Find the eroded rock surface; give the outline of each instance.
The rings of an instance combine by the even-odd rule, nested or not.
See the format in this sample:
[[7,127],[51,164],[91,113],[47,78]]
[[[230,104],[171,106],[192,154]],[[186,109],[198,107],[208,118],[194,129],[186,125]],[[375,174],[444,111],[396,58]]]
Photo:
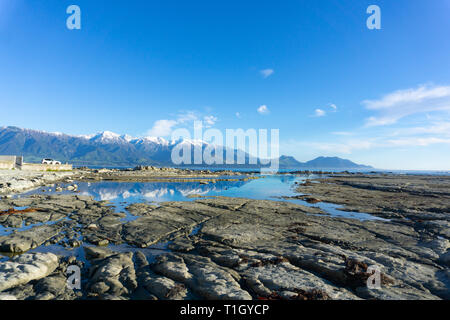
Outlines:
[[[449,242],[448,178],[402,177],[378,176],[374,179],[361,176],[347,175],[298,186],[305,206],[288,202],[219,197],[198,198],[194,201],[161,203],[158,207],[147,204],[135,204],[127,208],[136,217],[130,221],[107,202],[80,195],[56,195],[0,200],[0,208],[19,207],[39,208],[38,211],[15,215],[0,216],[0,251],[8,253],[26,253],[10,259],[0,259],[0,299],[206,299],[450,299]],[[342,204],[344,210],[365,212],[390,220],[366,220],[332,217],[315,205],[309,198]],[[79,292],[67,288],[67,267],[74,263],[80,266],[82,274],[82,288]],[[33,252],[47,245],[58,245],[86,260]],[[380,269],[381,289],[368,289],[367,283],[372,265]]]
[[33,254],[24,254],[14,258],[10,261],[0,262],[0,292],[4,291],[29,282],[33,280],[44,278],[53,272],[58,266],[58,257],[51,253],[44,254],[42,253],[37,253]]

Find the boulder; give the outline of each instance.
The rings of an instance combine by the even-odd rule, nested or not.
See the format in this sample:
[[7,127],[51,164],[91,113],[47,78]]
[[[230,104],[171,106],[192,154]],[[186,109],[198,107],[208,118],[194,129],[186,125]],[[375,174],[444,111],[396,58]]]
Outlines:
[[52,273],[58,266],[58,257],[51,253],[31,253],[29,254],[24,254],[11,259],[10,261],[2,262],[0,264],[0,292],[30,282],[30,281],[40,279],[45,277]]

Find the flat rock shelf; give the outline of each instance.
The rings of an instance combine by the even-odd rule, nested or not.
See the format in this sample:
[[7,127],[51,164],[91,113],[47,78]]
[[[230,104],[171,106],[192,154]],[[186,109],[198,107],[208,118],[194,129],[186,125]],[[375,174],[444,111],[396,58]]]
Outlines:
[[[37,189],[19,195],[3,197],[0,204],[0,299],[72,300],[77,299],[136,299],[140,300],[175,299],[281,299],[292,300],[333,299],[344,300],[377,299],[450,299],[450,192],[450,177],[376,174],[300,175],[255,176],[251,175],[234,176],[222,174],[212,176],[195,174],[194,181],[162,181],[158,177],[144,178],[141,171],[136,181],[131,180],[132,171],[125,174],[80,171],[40,184]],[[81,269],[81,290],[72,290],[67,284],[69,266],[75,265]],[[367,286],[370,266],[378,266],[381,272],[381,289],[372,289]]]

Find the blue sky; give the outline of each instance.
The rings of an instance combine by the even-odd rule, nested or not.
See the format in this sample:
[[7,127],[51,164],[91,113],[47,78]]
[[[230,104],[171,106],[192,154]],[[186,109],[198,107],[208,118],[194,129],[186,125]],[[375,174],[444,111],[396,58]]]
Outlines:
[[[395,169],[450,169],[450,2],[446,0],[351,1],[347,0],[291,1],[168,1],[0,0],[0,126],[8,125],[71,134],[88,134],[106,130],[134,136],[167,135],[177,127],[191,127],[193,119],[206,119],[213,127],[223,130],[230,128],[280,129],[280,153],[292,155],[303,162],[317,156],[339,156],[380,168]],[[66,9],[71,3],[81,7],[81,30],[68,30]],[[374,3],[381,8],[381,30],[368,30],[366,8]]]

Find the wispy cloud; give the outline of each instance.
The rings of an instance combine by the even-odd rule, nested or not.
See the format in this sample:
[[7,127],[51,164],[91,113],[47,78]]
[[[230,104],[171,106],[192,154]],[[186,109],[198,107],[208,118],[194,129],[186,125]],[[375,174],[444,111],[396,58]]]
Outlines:
[[327,152],[330,154],[350,154],[356,151],[385,148],[418,147],[425,147],[435,145],[450,145],[450,122],[436,124],[431,126],[404,128],[400,128],[393,132],[390,130],[377,131],[376,133],[368,132],[363,128],[354,132],[332,132],[332,134],[338,136],[336,139],[328,139],[325,141],[310,141],[306,142],[298,141],[291,141],[292,146],[301,146],[320,151]]
[[441,121],[443,122],[435,122],[428,125],[410,127],[408,128],[401,128],[397,129],[392,132],[392,136],[411,135],[424,135],[435,134],[441,136],[446,136],[450,137],[450,122]]
[[[293,140],[284,142],[282,147],[286,150],[303,150],[301,154],[326,155],[368,155],[378,151],[381,155],[386,152],[395,154],[397,151],[414,153],[419,148],[423,148],[425,155],[428,149],[432,155],[437,150],[442,150],[443,157],[447,156],[450,145],[450,86],[439,86],[423,85],[412,89],[398,90],[384,96],[377,100],[366,100],[362,103],[366,109],[373,112],[373,116],[369,119],[363,120],[360,125],[356,124],[354,129],[342,131],[332,131],[328,137],[323,139]],[[312,116],[323,117],[339,109],[334,103],[324,107],[318,108]],[[385,160],[382,156],[376,160],[381,165],[389,165],[389,161],[401,167],[402,163],[394,159]],[[429,168],[443,167],[441,159],[436,159],[436,164],[432,161],[423,166]],[[418,159],[414,165],[418,169],[421,165]],[[411,115],[416,115],[413,117],[405,118]],[[412,158],[410,163],[414,163]]]
[[270,111],[266,105],[261,105],[257,110],[258,113],[264,115],[269,114],[270,112]]
[[264,79],[265,79],[269,77],[273,74],[274,74],[275,71],[272,69],[264,69],[260,71],[260,73]]
[[385,144],[387,145],[385,146],[398,147],[412,146],[415,147],[420,146],[422,147],[431,145],[436,144],[450,144],[450,137],[449,139],[445,139],[436,137],[424,137],[426,138],[418,137],[408,137],[410,138],[397,139],[387,140]]
[[306,148],[311,151],[315,150],[321,153],[326,153],[330,155],[334,155],[351,154],[356,151],[369,150],[373,149],[386,148],[416,147],[425,147],[439,144],[446,145],[450,145],[450,138],[428,137],[404,137],[396,139],[388,139],[385,137],[378,137],[377,138],[349,139],[335,142],[323,141],[292,141],[292,140],[285,144],[289,146],[290,149],[299,149]]
[[155,121],[152,128],[147,131],[146,136],[165,137],[169,136],[175,128],[175,127],[188,124],[195,121],[202,120],[205,127],[212,127],[218,120],[218,118],[212,115],[206,115],[202,117],[195,111],[189,111],[185,112],[182,112],[177,115],[175,119],[163,119]]
[[326,112],[324,110],[320,109],[316,109],[315,112],[315,116],[318,117],[322,117],[326,115]]
[[196,111],[186,111],[178,114],[176,121],[181,124],[184,123],[192,121],[195,121],[199,119]]
[[174,120],[166,120],[162,119],[164,120],[157,120],[154,124],[152,128],[147,132],[147,136],[164,137],[169,135],[172,131],[174,126],[178,124],[178,122]]
[[214,116],[210,115],[208,116],[204,116],[203,120],[207,127],[212,127],[218,120],[218,118]]
[[[315,111],[314,116],[317,117],[322,117],[327,115],[327,110],[325,110],[325,108],[316,108]],[[327,105],[326,108],[330,109],[331,109],[331,112],[337,112],[338,107],[335,104],[331,103]]]
[[416,88],[396,91],[388,94],[377,100],[367,100],[363,101],[363,105],[369,110],[373,110],[379,112],[379,116],[373,116],[367,119],[366,126],[381,126],[394,124],[402,118],[415,114],[439,111],[450,111],[450,86],[437,86],[423,85]]
[[351,136],[355,134],[353,132],[341,131],[336,131],[331,133],[334,135],[341,136]]

